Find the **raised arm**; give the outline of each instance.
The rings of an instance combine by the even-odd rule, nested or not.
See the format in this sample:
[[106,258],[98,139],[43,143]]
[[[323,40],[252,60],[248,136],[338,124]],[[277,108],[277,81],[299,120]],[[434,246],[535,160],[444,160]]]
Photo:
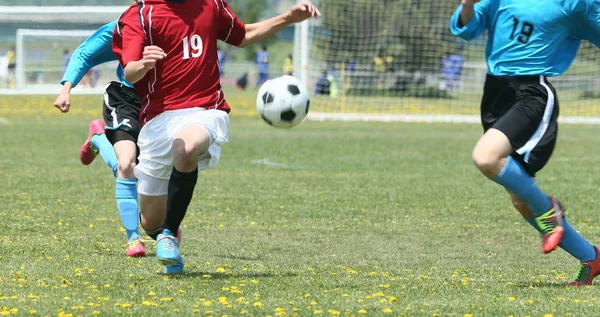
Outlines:
[[600,2],[596,0],[587,0],[585,10],[575,19],[573,28],[572,29],[572,33],[573,37],[580,39],[587,40],[592,43],[596,46],[600,48]]
[[246,24],[246,35],[244,39],[237,47],[246,47],[264,40],[272,36],[286,27],[292,24],[301,22],[311,17],[319,18],[321,14],[317,8],[311,3],[307,1],[303,1],[295,6],[289,11],[285,13],[267,20],[251,24]]
[[73,87],[77,86],[80,81],[91,68],[97,65],[117,59],[112,50],[112,36],[116,21],[104,25],[88,38],[74,51],[68,64],[65,72],[60,82],[63,86],[60,94],[53,105],[66,114],[70,108],[70,92]]
[[478,37],[488,28],[490,0],[462,0],[461,4],[451,17],[450,22],[450,29],[453,34],[462,38],[468,41]]
[[321,15],[319,11],[313,4],[308,1],[303,1],[295,6],[288,12],[264,21],[244,25],[231,11],[227,3],[222,0],[222,4],[219,28],[219,39],[235,46],[243,48],[262,41],[272,36],[287,26],[296,23],[301,22],[311,17],[317,18]]

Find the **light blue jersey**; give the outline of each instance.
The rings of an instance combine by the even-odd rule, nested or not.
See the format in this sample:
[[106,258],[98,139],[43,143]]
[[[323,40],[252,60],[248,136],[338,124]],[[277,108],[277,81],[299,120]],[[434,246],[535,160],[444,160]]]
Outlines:
[[540,75],[556,76],[565,72],[574,60],[581,40],[588,40],[600,48],[600,2],[596,0],[483,0],[475,4],[473,18],[467,25],[461,26],[460,19],[461,5],[451,17],[450,26],[452,33],[466,40],[473,40],[488,30],[489,36],[486,48],[486,57],[489,73],[498,76]]
[[[112,50],[112,44],[113,32],[116,25],[117,21],[113,21],[101,27],[92,35],[88,38],[73,52],[61,82],[63,84],[68,81],[76,86],[89,70],[93,67],[100,64],[111,61],[116,61],[117,59]],[[134,87],[125,80],[123,67],[119,65],[116,72],[117,77],[122,84],[128,87],[132,88]]]

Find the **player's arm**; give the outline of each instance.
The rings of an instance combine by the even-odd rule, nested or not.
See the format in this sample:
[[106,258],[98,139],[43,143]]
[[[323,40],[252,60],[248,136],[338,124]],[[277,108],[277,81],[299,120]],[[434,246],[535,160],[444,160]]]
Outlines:
[[134,84],[146,76],[147,72],[155,67],[156,63],[167,56],[165,52],[161,48],[157,46],[146,46],[143,51],[141,59],[136,61],[132,61],[127,64],[124,69],[124,76],[128,83]]
[[156,62],[166,56],[163,50],[156,46],[147,46],[145,32],[142,28],[139,18],[137,7],[132,7],[121,16],[114,30],[112,49],[121,64],[124,68],[124,74],[125,80],[131,84],[135,84],[146,76],[147,72],[155,66]]
[[587,0],[585,10],[581,19],[577,19],[577,22],[583,22],[575,25],[572,29],[572,34],[575,38],[587,40],[595,45],[600,48],[600,2],[596,0]]
[[83,42],[73,53],[67,67],[63,77],[60,82],[63,86],[60,93],[53,105],[64,113],[68,112],[70,108],[70,92],[72,88],[76,86],[91,68],[97,65],[110,61],[116,60],[116,56],[112,52],[111,46],[112,44],[112,35],[116,22],[112,22],[103,26]]
[[319,18],[321,14],[319,10],[314,5],[308,1],[303,1],[295,6],[288,12],[261,22],[245,25],[245,36],[239,45],[236,46],[243,48],[262,41],[272,36],[286,27],[292,24],[301,22],[311,17]]
[[488,27],[489,11],[490,0],[462,0],[461,4],[451,17],[450,22],[450,29],[453,34],[467,40],[471,40],[476,38],[482,34]]

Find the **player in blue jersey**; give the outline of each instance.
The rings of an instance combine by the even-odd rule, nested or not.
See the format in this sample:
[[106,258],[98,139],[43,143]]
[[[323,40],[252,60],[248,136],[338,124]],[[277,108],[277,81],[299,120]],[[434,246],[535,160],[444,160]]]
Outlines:
[[[90,122],[88,138],[82,147],[80,153],[80,160],[85,165],[89,165],[95,158],[99,154],[112,170],[116,180],[116,200],[123,226],[127,235],[127,255],[133,257],[145,256],[145,248],[139,234],[138,196],[133,169],[136,163],[137,151],[136,141],[140,130],[139,115],[141,104],[140,99],[131,85],[124,80],[122,66],[117,68],[117,76],[121,82],[112,82],[106,86],[104,93],[104,122],[96,120]],[[73,52],[61,82],[63,88],[54,105],[64,113],[68,112],[70,107],[70,92],[81,80],[92,67],[107,62],[117,60],[112,51],[112,36],[116,21],[103,26],[87,39]]]
[[487,30],[489,35],[486,50],[488,70],[481,105],[481,117],[484,133],[473,150],[473,160],[481,172],[491,180],[505,187],[511,195],[514,206],[532,226],[542,233],[542,251],[547,254],[559,246],[581,262],[576,279],[568,285],[591,285],[594,277],[600,274],[599,250],[588,242],[568,224],[565,218],[561,204],[555,199],[546,195],[535,182],[534,176],[549,161],[557,139],[559,105],[555,90],[546,78],[559,75],[566,71],[574,59],[582,38],[598,45],[600,41],[600,3],[596,0],[480,0],[462,0],[462,4],[451,17],[450,26],[452,33],[466,40],[473,40]]

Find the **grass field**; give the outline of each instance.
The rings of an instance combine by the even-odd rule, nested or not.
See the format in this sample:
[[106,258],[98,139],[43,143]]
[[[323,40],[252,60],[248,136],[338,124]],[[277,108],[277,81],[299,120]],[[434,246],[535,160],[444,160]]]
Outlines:
[[[505,192],[478,174],[470,160],[470,151],[480,132],[479,126],[458,124],[304,123],[291,130],[274,130],[254,116],[232,115],[230,138],[217,168],[202,173],[184,227],[182,251],[186,265],[185,274],[166,278],[154,256],[154,245],[149,243],[150,257],[131,260],[124,255],[124,240],[114,199],[114,178],[100,159],[87,168],[78,163],[78,149],[85,137],[88,121],[101,115],[99,97],[75,97],[73,113],[61,115],[51,107],[52,97],[0,97],[0,315],[80,316],[157,315],[257,316],[595,316],[600,308],[598,287],[564,288],[578,265],[561,251],[544,256],[540,253],[538,237],[511,208]],[[543,187],[564,201],[572,224],[594,242],[599,242],[598,207],[600,127],[563,125],[554,158],[538,178]]]

